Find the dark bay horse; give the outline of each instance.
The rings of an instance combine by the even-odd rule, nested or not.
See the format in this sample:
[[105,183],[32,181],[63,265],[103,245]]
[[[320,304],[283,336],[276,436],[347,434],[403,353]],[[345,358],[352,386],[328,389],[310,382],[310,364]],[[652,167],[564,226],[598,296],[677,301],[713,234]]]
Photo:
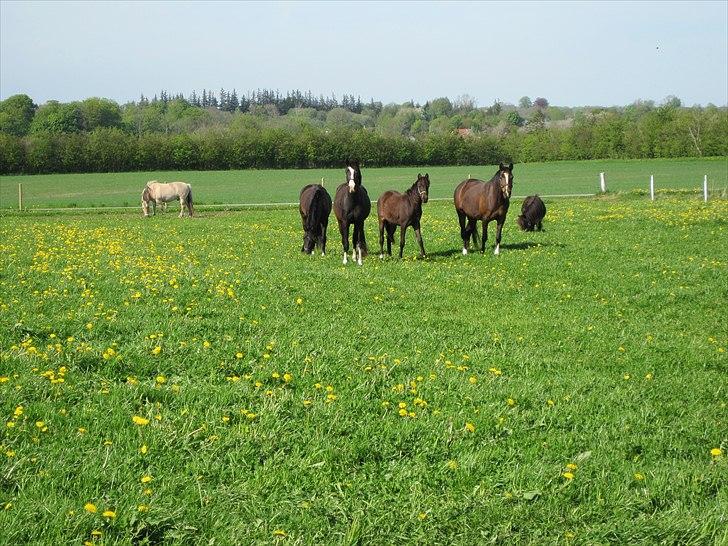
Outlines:
[[496,244],[494,254],[498,255],[501,239],[502,230],[508,210],[513,183],[513,164],[505,165],[501,163],[497,172],[490,181],[486,182],[475,179],[466,179],[456,187],[454,194],[454,204],[458,215],[463,246],[463,254],[467,255],[468,251],[470,236],[473,235],[473,241],[477,245],[477,221],[482,220],[483,228],[481,252],[485,252],[485,247],[487,239],[487,229],[489,221],[496,220],[497,224]]
[[426,255],[420,229],[420,222],[422,214],[422,204],[427,202],[430,182],[427,172],[424,176],[418,174],[417,179],[413,185],[403,193],[391,190],[383,193],[377,201],[377,211],[379,226],[380,258],[383,258],[384,231],[387,230],[387,254],[391,257],[391,246],[394,239],[394,233],[397,226],[401,227],[399,257],[402,258],[405,241],[405,233],[408,226],[412,226],[420,247],[420,257],[424,258]]
[[329,217],[332,207],[332,201],[330,196],[326,189],[321,184],[309,184],[300,191],[299,207],[304,233],[304,239],[302,252],[312,254],[318,242],[322,256],[325,256],[326,244],[326,235]]
[[362,183],[361,173],[358,161],[347,161],[346,174],[346,183],[342,184],[337,188],[334,200],[334,212],[337,219],[342,238],[343,254],[343,263],[348,264],[347,254],[349,250],[349,225],[354,224],[352,239],[352,259],[356,259],[358,264],[362,265],[362,256],[367,254],[367,248],[364,229],[364,221],[369,216],[371,209],[371,202],[367,192]]
[[517,219],[517,223],[523,231],[533,231],[537,228],[539,232],[543,230],[542,223],[543,219],[546,213],[546,208],[544,202],[538,195],[526,197],[522,205],[521,214]]

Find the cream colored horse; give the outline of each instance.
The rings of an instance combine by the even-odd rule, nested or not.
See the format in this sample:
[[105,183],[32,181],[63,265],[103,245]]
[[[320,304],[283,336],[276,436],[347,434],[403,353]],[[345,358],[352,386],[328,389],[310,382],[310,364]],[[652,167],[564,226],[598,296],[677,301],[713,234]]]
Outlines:
[[180,203],[180,211],[179,218],[183,217],[185,206],[191,218],[193,215],[193,206],[191,185],[183,182],[160,183],[156,181],[149,181],[146,185],[142,195],[142,207],[145,217],[149,216],[150,204],[153,216],[156,211],[156,205],[162,205],[166,210],[166,203],[172,201],[179,199]]

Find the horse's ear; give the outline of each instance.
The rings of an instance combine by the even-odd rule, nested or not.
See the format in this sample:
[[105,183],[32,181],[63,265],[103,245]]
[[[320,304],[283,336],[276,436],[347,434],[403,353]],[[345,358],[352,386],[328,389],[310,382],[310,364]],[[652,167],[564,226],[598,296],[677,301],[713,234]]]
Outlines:
[[512,170],[513,168],[513,163],[510,163],[508,168],[510,169],[508,170]]
[[418,173],[417,177],[418,179],[422,178],[422,177],[421,173]]

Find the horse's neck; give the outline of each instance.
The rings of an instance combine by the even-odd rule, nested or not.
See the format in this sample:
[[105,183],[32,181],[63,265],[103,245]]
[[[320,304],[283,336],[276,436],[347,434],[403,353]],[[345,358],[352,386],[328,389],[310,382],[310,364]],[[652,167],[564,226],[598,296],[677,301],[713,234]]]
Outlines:
[[407,190],[406,190],[405,194],[408,198],[413,204],[415,206],[421,205],[422,199],[417,188],[417,184],[415,183]]

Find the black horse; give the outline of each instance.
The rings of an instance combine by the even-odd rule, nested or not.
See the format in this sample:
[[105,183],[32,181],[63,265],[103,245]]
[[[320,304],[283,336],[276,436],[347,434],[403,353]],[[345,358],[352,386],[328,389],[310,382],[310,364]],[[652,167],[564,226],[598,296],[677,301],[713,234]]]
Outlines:
[[304,232],[304,240],[302,252],[309,254],[313,253],[316,244],[318,243],[320,247],[322,256],[325,256],[327,236],[326,237],[329,217],[332,207],[332,201],[330,196],[326,189],[320,184],[311,184],[304,187],[300,192],[299,209],[302,221]]
[[405,241],[405,234],[408,226],[412,226],[420,247],[420,257],[424,258],[426,255],[420,229],[420,222],[422,214],[422,204],[427,202],[430,183],[428,174],[423,175],[419,174],[413,185],[403,193],[390,190],[383,193],[377,201],[377,211],[379,226],[380,258],[383,258],[384,231],[387,231],[387,254],[391,257],[391,248],[397,226],[401,227],[399,257],[402,258]]
[[342,184],[337,188],[334,201],[334,212],[337,219],[342,238],[343,254],[343,263],[348,264],[347,254],[349,250],[349,227],[352,223],[354,227],[352,238],[352,259],[356,259],[358,264],[362,265],[362,257],[367,254],[367,248],[364,229],[364,221],[369,216],[371,209],[371,202],[367,192],[362,183],[361,173],[358,161],[347,161],[346,174],[346,183]]
[[477,236],[477,220],[483,220],[483,230],[481,252],[485,252],[485,247],[487,239],[487,229],[489,221],[496,220],[497,224],[496,245],[494,253],[498,256],[503,225],[505,221],[509,206],[513,183],[512,163],[508,165],[500,164],[498,172],[487,182],[475,179],[466,179],[456,187],[454,194],[454,202],[459,221],[464,255],[468,254],[469,239],[472,234],[475,245]]
[[539,232],[543,230],[542,223],[543,219],[546,213],[546,208],[544,203],[538,195],[528,196],[524,201],[522,205],[521,214],[517,219],[517,223],[523,231],[533,231],[537,228]]

